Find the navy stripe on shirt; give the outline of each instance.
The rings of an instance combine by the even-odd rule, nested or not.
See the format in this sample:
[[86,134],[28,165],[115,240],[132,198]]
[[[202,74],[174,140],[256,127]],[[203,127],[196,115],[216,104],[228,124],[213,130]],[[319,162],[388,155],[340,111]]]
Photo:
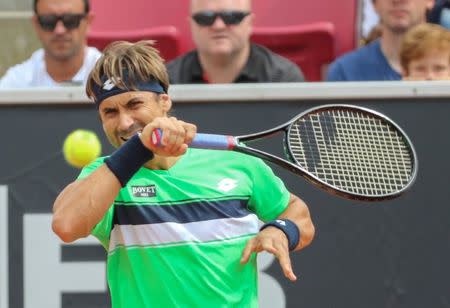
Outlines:
[[181,223],[185,223],[217,219],[230,218],[238,218],[247,216],[251,213],[247,208],[247,200],[218,200],[210,201],[206,200],[182,204],[161,206],[159,205],[141,205],[137,206],[131,205],[115,205],[114,212],[113,224],[126,225],[131,225],[152,224],[170,222]]

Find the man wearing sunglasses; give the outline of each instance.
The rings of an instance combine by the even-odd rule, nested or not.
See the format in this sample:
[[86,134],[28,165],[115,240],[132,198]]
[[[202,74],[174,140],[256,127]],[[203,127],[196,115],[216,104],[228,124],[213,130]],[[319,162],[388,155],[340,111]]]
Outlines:
[[192,36],[197,48],[167,64],[171,84],[188,83],[232,83],[255,82],[297,82],[304,81],[303,75],[297,65],[263,47],[250,42],[250,38],[254,17],[251,11],[251,0],[191,0],[191,15],[190,20]]
[[63,85],[80,85],[85,84],[88,75],[101,53],[93,47],[87,47],[86,36],[93,17],[90,11],[89,0],[34,0],[34,15],[32,19],[32,23],[43,48],[34,52],[30,59],[9,69],[0,81],[0,88],[53,87]]

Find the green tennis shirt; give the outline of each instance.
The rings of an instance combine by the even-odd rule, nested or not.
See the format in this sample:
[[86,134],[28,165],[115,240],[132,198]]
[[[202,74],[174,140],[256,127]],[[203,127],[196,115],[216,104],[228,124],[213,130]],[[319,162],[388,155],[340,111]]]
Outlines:
[[[240,264],[241,255],[247,241],[258,232],[258,218],[264,221],[275,219],[286,209],[290,195],[282,182],[265,163],[259,159],[235,152],[190,149],[168,170],[152,170],[142,167],[120,192],[108,212],[92,231],[108,252],[107,273],[113,308],[191,307],[258,307],[256,254],[244,265]],[[103,163],[104,158],[99,158],[81,172],[79,178],[85,178]]]

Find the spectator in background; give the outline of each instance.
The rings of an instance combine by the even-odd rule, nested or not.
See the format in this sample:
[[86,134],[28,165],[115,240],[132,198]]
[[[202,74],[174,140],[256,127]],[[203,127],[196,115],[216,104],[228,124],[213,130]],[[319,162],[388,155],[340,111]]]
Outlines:
[[249,42],[252,29],[254,16],[251,9],[251,0],[191,0],[191,32],[197,49],[177,58],[167,64],[171,84],[212,83],[274,82],[297,82],[304,81],[303,74],[296,64],[272,52],[266,48]]
[[436,0],[436,2],[433,8],[429,13],[427,18],[428,22],[438,24],[445,28],[450,29],[450,0]]
[[42,44],[43,48],[36,50],[28,60],[9,69],[0,81],[0,88],[52,87],[67,84],[84,84],[96,61],[101,55],[99,51],[92,47],[87,47],[86,35],[93,17],[90,12],[89,0],[34,0],[34,15],[32,19],[33,26]]
[[400,51],[400,57],[402,68],[402,72],[404,80],[446,80],[450,79],[450,31],[438,25],[432,24],[420,24],[407,32],[402,43]]
[[379,39],[359,49],[342,56],[337,59],[330,65],[327,78],[328,81],[364,81],[387,80],[401,80],[401,69],[399,52],[401,43],[406,32],[414,26],[426,21],[426,12],[433,7],[434,0],[405,0],[401,1],[393,0],[373,0],[374,7],[380,18],[380,24],[382,35]]

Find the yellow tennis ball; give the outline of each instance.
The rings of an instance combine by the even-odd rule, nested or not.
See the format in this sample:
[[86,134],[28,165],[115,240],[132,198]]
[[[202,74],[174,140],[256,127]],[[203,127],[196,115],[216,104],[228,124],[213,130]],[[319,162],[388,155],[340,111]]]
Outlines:
[[101,144],[97,136],[94,132],[88,130],[78,129],[69,134],[66,138],[63,145],[63,150],[64,156],[67,162],[72,166],[77,168],[81,168],[88,164],[98,157],[101,153]]

